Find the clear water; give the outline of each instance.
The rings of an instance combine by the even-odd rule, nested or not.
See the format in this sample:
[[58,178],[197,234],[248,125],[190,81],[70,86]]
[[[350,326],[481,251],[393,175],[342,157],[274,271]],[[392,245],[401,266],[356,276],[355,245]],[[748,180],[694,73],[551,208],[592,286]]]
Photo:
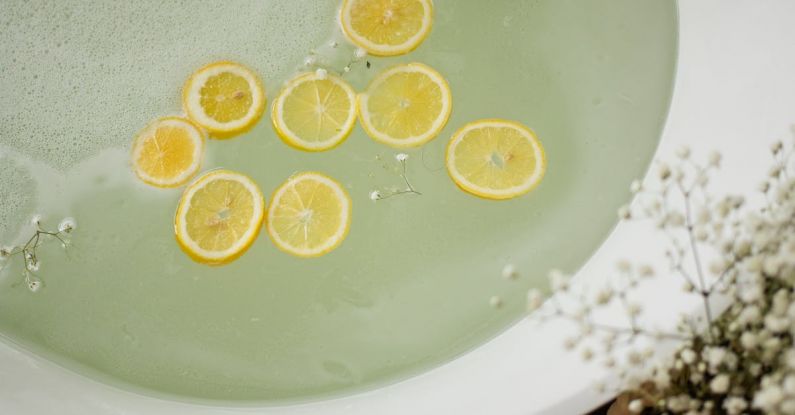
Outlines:
[[[434,32],[414,54],[395,58],[372,58],[370,70],[361,62],[346,76],[359,89],[379,70],[395,62],[416,60],[432,65],[448,78],[454,94],[453,118],[438,139],[409,154],[409,177],[423,196],[407,195],[373,203],[367,193],[400,184],[393,150],[370,141],[358,126],[341,148],[313,155],[290,149],[277,138],[266,118],[249,133],[229,141],[210,141],[205,169],[223,166],[252,175],[267,195],[292,172],[322,170],[344,183],[353,198],[353,224],[347,241],[334,253],[312,261],[281,254],[263,233],[246,256],[226,267],[212,268],[193,263],[177,248],[171,225],[180,191],[157,190],[136,182],[127,165],[128,146],[134,133],[154,117],[180,112],[179,87],[191,71],[216,58],[244,61],[263,75],[270,98],[314,48],[322,61],[339,70],[353,54],[351,46],[328,47],[329,39],[340,39],[335,20],[336,0],[205,2],[111,2],[75,0],[51,2],[11,0],[0,9],[0,217],[0,242],[12,243],[31,230],[23,225],[33,212],[43,213],[51,226],[68,214],[80,223],[68,257],[53,243],[41,252],[43,289],[33,294],[21,282],[19,264],[13,264],[0,277],[0,337],[82,373],[128,389],[179,399],[233,403],[261,403],[310,399],[372,387],[429,369],[484,342],[521,316],[525,289],[542,284],[550,267],[574,270],[592,253],[615,223],[615,209],[628,198],[628,183],[645,171],[658,140],[671,94],[676,52],[676,9],[674,0],[506,0],[494,2],[437,0]],[[506,202],[483,201],[457,190],[443,170],[443,149],[453,130],[468,121],[487,117],[515,118],[536,130],[548,152],[549,171],[542,185],[529,196]],[[517,282],[502,280],[499,271],[509,262],[523,274]],[[488,305],[491,295],[501,295],[506,306],[497,310]]]

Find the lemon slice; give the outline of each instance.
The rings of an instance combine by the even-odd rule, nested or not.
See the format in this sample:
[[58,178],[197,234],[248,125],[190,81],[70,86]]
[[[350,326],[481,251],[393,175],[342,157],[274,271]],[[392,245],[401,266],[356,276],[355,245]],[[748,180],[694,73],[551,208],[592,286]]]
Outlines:
[[137,135],[132,145],[132,165],[137,176],[143,181],[151,185],[159,187],[177,187],[187,182],[199,170],[204,149],[204,135],[195,124],[186,119],[175,117],[166,117],[152,122]]
[[238,63],[223,61],[210,64],[200,69],[190,76],[183,88],[183,106],[188,116],[196,123],[210,131],[215,136],[219,138],[227,138],[251,128],[263,114],[266,99],[264,89],[260,80],[254,72]]
[[384,71],[373,79],[367,89],[359,98],[359,113],[363,127],[370,137],[379,142],[395,147],[402,148],[420,146],[437,136],[447,122],[452,109],[452,96],[448,83],[438,72],[426,65],[418,63],[396,65]]
[[494,119],[474,121],[459,129],[452,137],[447,147],[446,162],[447,169],[454,182],[462,189],[472,194],[489,199],[509,199],[529,192],[542,180],[546,169],[546,160],[543,148],[533,131],[518,122]]
[[309,151],[319,151],[331,149],[344,141],[353,129],[356,119],[356,95],[352,87],[340,78],[326,73],[311,72],[302,74],[289,81],[274,102],[271,115],[274,128],[285,143],[296,148]]
[[265,203],[262,193],[256,184],[247,176],[227,170],[214,170],[202,175],[186,188],[179,203],[175,218],[175,231],[178,242],[184,251],[196,261],[210,265],[218,265],[228,263],[242,255],[254,241],[259,233],[263,220]]
[[355,44],[365,49],[371,54],[379,56],[393,56],[407,53],[416,48],[427,36],[431,30],[433,9],[431,0],[344,0],[341,10],[340,19],[343,30],[347,37]]
[[350,197],[340,184],[328,176],[314,172],[304,172],[292,176],[275,191],[268,211],[267,226],[268,232],[276,246],[286,252],[299,257],[315,257],[323,255],[333,250],[341,244],[347,234],[351,219],[351,204]]

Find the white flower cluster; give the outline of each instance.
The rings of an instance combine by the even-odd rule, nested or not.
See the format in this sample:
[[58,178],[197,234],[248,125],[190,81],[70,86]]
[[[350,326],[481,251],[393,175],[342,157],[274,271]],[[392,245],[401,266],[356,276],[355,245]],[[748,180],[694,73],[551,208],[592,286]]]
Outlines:
[[[682,413],[690,415],[720,413],[735,415],[748,413],[795,414],[795,235],[795,169],[791,163],[792,146],[777,142],[771,148],[775,164],[759,187],[766,201],[764,209],[745,213],[745,198],[733,196],[716,199],[710,197],[707,187],[711,173],[720,166],[721,158],[718,153],[710,154],[705,165],[697,165],[689,148],[678,149],[676,165],[659,164],[658,169],[659,190],[636,181],[629,186],[636,200],[618,211],[620,219],[651,219],[671,243],[666,253],[670,268],[665,273],[682,279],[685,294],[703,297],[703,316],[683,316],[677,333],[663,333],[643,328],[643,307],[632,300],[632,291],[644,278],[654,276],[654,269],[621,261],[616,268],[619,278],[589,297],[582,293],[573,293],[566,277],[558,272],[551,273],[550,281],[556,300],[537,319],[566,318],[579,324],[581,334],[564,342],[566,349],[579,349],[584,360],[599,360],[607,367],[616,367],[625,383],[621,386],[632,398],[623,400],[624,410],[633,413]],[[678,339],[682,344],[673,357],[649,364],[652,353],[641,348],[643,337],[654,341],[665,338]],[[599,307],[621,306],[626,314],[627,326],[617,327],[601,325],[594,316]],[[733,301],[725,311],[712,309],[711,301],[716,295]],[[532,290],[528,295],[528,308],[534,310],[541,305],[540,291]],[[624,356],[614,354],[618,340],[631,347],[621,348]],[[677,209],[671,200],[679,200],[682,207]]]
[[66,249],[70,243],[69,236],[77,227],[77,222],[71,217],[64,218],[59,224],[57,230],[49,231],[43,228],[43,216],[37,214],[32,217],[30,222],[33,227],[33,233],[25,243],[18,246],[6,246],[0,247],[0,272],[5,271],[9,264],[11,258],[15,256],[20,256],[22,260],[22,276],[25,284],[31,292],[35,292],[39,291],[43,284],[37,275],[41,267],[41,261],[38,254],[39,247],[48,239],[54,239],[60,242],[62,248]]

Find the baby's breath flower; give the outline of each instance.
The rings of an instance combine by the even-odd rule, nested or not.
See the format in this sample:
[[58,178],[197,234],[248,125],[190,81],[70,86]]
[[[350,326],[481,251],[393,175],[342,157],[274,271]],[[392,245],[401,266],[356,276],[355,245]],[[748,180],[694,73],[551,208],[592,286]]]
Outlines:
[[571,350],[575,348],[579,342],[579,339],[574,337],[569,337],[564,340],[564,348],[568,350]]
[[627,273],[631,272],[632,268],[632,266],[630,262],[626,260],[623,259],[616,262],[616,268],[619,272],[623,273]]
[[[724,400],[723,408],[726,409],[728,415],[739,415],[746,412],[745,411],[748,407],[748,402],[743,398],[739,396],[732,396]],[[740,393],[739,391],[734,393]]]
[[530,289],[527,294],[527,308],[529,312],[537,310],[541,305],[543,301],[543,297],[541,293],[538,289]]
[[632,317],[636,317],[642,313],[642,306],[638,303],[628,303],[626,312],[627,310],[628,315]]
[[690,407],[690,397],[685,394],[682,394],[672,397],[667,400],[667,406],[669,410],[679,413],[688,410]]
[[683,226],[685,222],[685,218],[681,213],[677,212],[670,212],[666,218],[666,225],[673,227],[679,227]]
[[694,230],[694,237],[699,241],[703,242],[707,240],[709,236],[709,234],[706,228],[702,226],[696,226]]
[[362,48],[356,48],[354,52],[354,57],[357,59],[361,59],[367,56],[367,51]]
[[727,354],[727,350],[723,348],[719,347],[710,347],[705,349],[703,357],[710,367],[716,367],[720,365],[724,360]]
[[684,160],[688,159],[690,157],[691,151],[689,147],[687,146],[680,146],[676,151],[676,156]]
[[518,273],[514,265],[510,263],[507,263],[503,268],[501,272],[502,277],[505,279],[515,279],[518,277]]
[[795,396],[795,374],[790,374],[785,377],[783,384],[783,389],[786,394],[790,396]]
[[307,56],[304,60],[304,65],[308,67],[311,66],[312,66],[317,62],[317,58],[313,55],[309,55],[311,56]]
[[502,299],[498,296],[492,296],[489,301],[490,306],[494,308],[501,308],[503,304],[503,303]]
[[758,344],[758,340],[757,335],[753,332],[744,332],[740,337],[740,342],[743,347],[747,350],[751,350],[755,349]]
[[581,354],[582,359],[587,362],[592,360],[594,356],[594,354],[593,350],[587,347],[582,349]]
[[758,285],[754,284],[741,291],[739,294],[739,299],[748,305],[757,301],[761,298],[763,294],[762,289]]
[[654,276],[655,275],[654,268],[649,265],[646,264],[642,265],[638,268],[638,275],[644,278],[649,278]]
[[376,201],[380,199],[381,199],[381,194],[378,190],[374,190],[370,192],[369,197],[372,201]]
[[569,285],[569,278],[559,270],[552,270],[549,274],[550,284],[551,288],[556,292],[563,291],[567,290]]
[[613,290],[609,288],[603,288],[596,294],[595,301],[596,305],[605,305],[609,303],[613,296]]
[[644,406],[643,401],[639,399],[636,399],[631,401],[628,405],[628,409],[631,413],[638,414],[642,412],[644,408]]
[[642,189],[642,185],[641,181],[636,179],[631,182],[630,187],[630,191],[633,193],[637,193],[641,191]]
[[734,254],[739,258],[743,258],[747,256],[751,253],[751,245],[750,241],[744,239],[735,241],[734,248]]
[[767,387],[762,389],[755,394],[753,401],[753,407],[769,412],[781,402],[784,396],[779,386],[777,385],[770,385]]
[[672,178],[677,182],[681,182],[684,178],[684,171],[679,167],[678,167],[673,170]]
[[77,226],[77,224],[74,218],[68,217],[62,220],[59,224],[58,228],[58,232],[65,233],[71,233]]
[[655,371],[653,379],[655,385],[659,390],[663,390],[669,387],[671,383],[671,381],[669,373],[668,368],[663,368]]
[[778,317],[771,315],[767,315],[764,319],[765,328],[774,333],[781,333],[789,329],[790,325],[789,319],[784,317]]
[[779,140],[779,141],[774,142],[770,147],[771,151],[774,155],[779,153],[783,148],[783,142]]
[[42,221],[42,215],[38,214],[36,214],[31,217],[31,221],[30,221],[33,226],[38,227],[41,225]]
[[667,164],[661,163],[658,169],[658,176],[661,181],[665,181],[671,177],[672,172],[670,168]]
[[409,159],[409,155],[405,153],[398,153],[395,157],[398,162],[404,162]]
[[322,68],[318,68],[315,72],[315,74],[318,79],[323,80],[327,79],[328,73],[328,72],[326,69]]
[[42,285],[42,284],[40,280],[35,278],[31,278],[27,283],[28,288],[31,292],[35,292],[34,293],[39,291]]
[[332,48],[337,48],[338,46],[338,42],[334,40],[333,40],[329,42],[329,46]]
[[709,165],[716,168],[720,166],[721,161],[722,157],[720,153],[714,151],[710,153],[708,160]]
[[644,359],[643,354],[642,354],[635,350],[634,350],[627,352],[627,361],[630,365],[635,366],[639,366],[643,364],[644,363]]
[[[675,358],[657,368],[647,364],[654,356],[645,351],[641,353],[633,350],[625,356],[627,367],[618,366],[619,377],[626,382],[642,371],[657,389],[651,394],[660,397],[655,401],[637,400],[633,413],[649,410],[691,414],[722,413],[737,415],[749,412],[778,414],[795,413],[795,350],[791,339],[795,334],[795,231],[795,179],[795,164],[791,163],[789,144],[775,143],[771,148],[776,160],[760,190],[764,192],[764,209],[745,213],[745,197],[729,196],[715,199],[708,191],[709,168],[718,168],[721,162],[720,153],[710,153],[706,165],[694,161],[689,147],[682,147],[676,153],[678,160],[673,166],[659,163],[658,176],[662,190],[638,199],[636,208],[663,230],[672,243],[666,253],[671,273],[688,281],[683,289],[703,295],[706,311],[694,316],[684,316],[677,332],[689,339],[680,346]],[[582,329],[579,337],[567,341],[567,348],[575,348],[581,341],[591,346],[590,338],[605,329],[610,333],[612,327],[588,326],[588,313],[611,302],[615,294],[609,289],[616,286],[630,321],[611,335],[611,342],[600,338],[596,342],[609,358],[599,357],[606,367],[616,366],[611,356],[618,345],[615,339],[627,336],[652,336],[654,332],[642,327],[643,319],[636,318],[641,312],[640,304],[632,296],[634,287],[643,282],[642,276],[652,276],[652,268],[622,262],[617,266],[621,283],[611,280],[607,290],[594,290],[595,296],[588,309],[580,313],[578,291],[561,293],[576,301],[571,304],[563,300],[564,308],[577,310],[556,313],[577,322]],[[714,294],[735,300],[725,312],[712,309]],[[628,205],[619,209],[619,216],[625,220],[635,216]],[[641,182],[633,181],[629,189],[635,194],[642,190]],[[641,386],[641,381],[627,384],[631,393]],[[558,288],[569,286],[558,281],[553,284]],[[584,357],[592,351],[582,348]],[[659,339],[671,336],[665,332]]]
[[617,213],[619,218],[622,219],[626,220],[631,219],[632,216],[631,211],[629,205],[623,205],[618,209]]
[[695,361],[697,356],[695,352],[691,349],[684,349],[680,354],[680,356],[682,360],[685,364],[693,364]]
[[704,225],[711,221],[711,213],[709,209],[705,208],[700,208],[696,216],[696,222],[701,225]]

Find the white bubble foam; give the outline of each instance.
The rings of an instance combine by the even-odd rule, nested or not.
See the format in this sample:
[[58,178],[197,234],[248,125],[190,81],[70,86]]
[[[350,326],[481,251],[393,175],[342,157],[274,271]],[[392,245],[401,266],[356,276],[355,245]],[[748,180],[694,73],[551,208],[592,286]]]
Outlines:
[[6,245],[13,242],[19,232],[21,227],[33,213],[36,202],[35,198],[37,193],[35,180],[26,168],[7,155],[0,154],[0,170],[2,177],[0,181],[0,225],[0,245]]
[[130,2],[113,2],[78,0],[50,1],[6,0],[0,15],[0,89],[0,143],[61,170],[106,148],[126,146],[136,132],[152,118],[181,112],[180,91],[185,78],[202,64],[221,59],[237,60],[252,67],[264,78],[269,96],[275,94],[278,81],[291,72],[312,47],[324,40],[334,24],[334,3],[312,0],[224,2],[167,1],[145,0]]

